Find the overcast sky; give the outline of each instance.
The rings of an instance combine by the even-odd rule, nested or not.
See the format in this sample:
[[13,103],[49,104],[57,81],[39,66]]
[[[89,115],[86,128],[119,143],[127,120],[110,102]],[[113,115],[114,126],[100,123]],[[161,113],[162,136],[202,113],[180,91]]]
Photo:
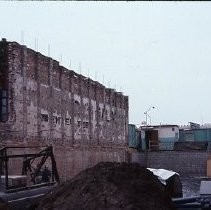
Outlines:
[[[49,55],[48,44],[50,48],[50,56],[59,61],[64,66],[69,68],[71,59],[72,69],[102,83],[106,86],[120,91],[129,96],[129,121],[133,124],[141,124],[145,119],[144,113],[151,105],[156,107],[149,112],[152,124],[186,124],[190,121],[201,123],[211,122],[211,2],[42,2],[0,2],[0,36],[26,45],[35,50],[35,39],[38,39],[38,50],[45,55]],[[81,71],[79,67],[81,62]]]

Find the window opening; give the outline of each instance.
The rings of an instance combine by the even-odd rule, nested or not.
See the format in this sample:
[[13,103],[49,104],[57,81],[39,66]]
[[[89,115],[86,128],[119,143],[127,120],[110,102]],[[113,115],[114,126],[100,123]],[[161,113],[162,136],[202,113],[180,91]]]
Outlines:
[[6,122],[8,119],[8,91],[4,89],[0,89],[0,122]]

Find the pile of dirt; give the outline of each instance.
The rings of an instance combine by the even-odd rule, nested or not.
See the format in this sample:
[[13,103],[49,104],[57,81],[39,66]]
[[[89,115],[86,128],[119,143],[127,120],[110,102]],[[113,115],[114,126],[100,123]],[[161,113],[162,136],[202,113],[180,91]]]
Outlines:
[[0,210],[10,210],[10,209],[7,203],[0,198]]
[[174,207],[169,196],[165,193],[162,185],[155,175],[145,168],[141,167],[137,164],[118,163],[102,162],[91,168],[85,170],[78,174],[71,180],[59,186],[50,194],[46,196],[44,200],[42,200],[38,208],[44,210],[50,209],[59,210],[79,210],[112,209],[123,209],[160,210],[173,210]]

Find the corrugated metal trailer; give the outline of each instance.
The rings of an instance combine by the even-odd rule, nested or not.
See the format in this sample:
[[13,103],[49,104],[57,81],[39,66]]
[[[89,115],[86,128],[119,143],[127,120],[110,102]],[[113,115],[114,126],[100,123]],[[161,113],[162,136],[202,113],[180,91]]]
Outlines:
[[129,142],[129,147],[139,149],[141,148],[141,132],[136,129],[135,125],[131,124],[130,123],[128,128]]

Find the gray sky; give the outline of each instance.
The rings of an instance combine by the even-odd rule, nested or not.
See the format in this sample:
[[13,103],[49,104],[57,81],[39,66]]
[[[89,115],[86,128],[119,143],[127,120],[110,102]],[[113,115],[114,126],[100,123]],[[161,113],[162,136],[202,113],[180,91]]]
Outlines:
[[[42,2],[11,2],[0,2],[0,35],[10,41],[24,42],[30,48],[35,49],[35,38],[38,39],[38,50],[45,55],[48,55],[48,45],[50,45],[50,56],[55,59],[61,61],[61,64],[68,68],[71,58],[72,68],[79,73],[79,62],[81,62],[81,73],[95,79],[102,83],[104,78],[104,84],[108,87],[115,88],[129,96],[129,122],[135,124],[141,124],[145,119],[144,113],[151,105],[156,108],[149,112],[153,124],[161,123],[186,124],[190,121],[201,123],[211,122],[211,70],[211,2]],[[24,38],[20,37],[23,30]]]

